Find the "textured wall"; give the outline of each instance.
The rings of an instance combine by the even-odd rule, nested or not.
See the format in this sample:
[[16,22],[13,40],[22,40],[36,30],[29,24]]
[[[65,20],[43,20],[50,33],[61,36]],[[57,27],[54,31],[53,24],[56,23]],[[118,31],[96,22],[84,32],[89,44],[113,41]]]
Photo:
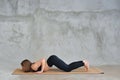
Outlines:
[[[64,0],[0,0],[0,55],[1,63],[6,66],[10,65],[3,62],[9,62],[16,65],[15,67],[19,65],[20,61],[25,58],[29,58],[31,60],[36,60],[42,57],[47,57],[52,54],[55,54],[59,56],[67,62],[84,59],[88,59],[92,65],[116,64],[120,64],[120,5],[120,1],[118,0]],[[13,66],[10,67],[13,68]]]

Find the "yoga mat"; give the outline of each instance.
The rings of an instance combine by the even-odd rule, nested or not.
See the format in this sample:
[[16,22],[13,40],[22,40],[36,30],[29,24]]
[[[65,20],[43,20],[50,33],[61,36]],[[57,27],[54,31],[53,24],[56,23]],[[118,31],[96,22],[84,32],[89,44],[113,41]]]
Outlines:
[[[92,67],[87,71],[86,72],[84,68],[79,68],[74,70],[70,72],[65,72],[55,68],[53,68],[46,72],[40,73],[43,74],[49,74],[47,75],[54,74],[103,74],[105,73],[101,70],[97,68],[93,67]],[[15,75],[25,75],[36,74],[38,73],[32,72],[24,72],[19,68],[17,69],[15,69],[12,74]]]

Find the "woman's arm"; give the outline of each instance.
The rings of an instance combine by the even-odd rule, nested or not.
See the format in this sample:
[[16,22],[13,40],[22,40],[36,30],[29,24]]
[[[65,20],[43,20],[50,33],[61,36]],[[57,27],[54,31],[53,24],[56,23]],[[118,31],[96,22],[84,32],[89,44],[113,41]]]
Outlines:
[[41,71],[37,71],[36,73],[42,73],[44,71],[45,67],[45,59],[43,59],[39,62],[41,62]]
[[41,65],[42,61],[36,61],[38,62],[34,62],[31,66],[31,68],[35,71],[39,70],[38,69]]

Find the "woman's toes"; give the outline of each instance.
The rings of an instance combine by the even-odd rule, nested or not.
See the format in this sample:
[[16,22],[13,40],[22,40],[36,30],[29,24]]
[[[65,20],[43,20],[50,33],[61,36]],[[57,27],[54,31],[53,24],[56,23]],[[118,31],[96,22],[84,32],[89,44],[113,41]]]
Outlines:
[[84,66],[86,71],[90,70],[89,69],[89,62],[86,60],[82,61],[84,62]]

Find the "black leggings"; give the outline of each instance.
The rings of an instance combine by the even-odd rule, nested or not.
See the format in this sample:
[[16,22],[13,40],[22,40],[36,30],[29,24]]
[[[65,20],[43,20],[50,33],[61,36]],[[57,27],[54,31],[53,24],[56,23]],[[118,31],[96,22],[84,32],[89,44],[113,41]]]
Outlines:
[[55,55],[53,55],[49,57],[47,61],[48,66],[51,67],[54,65],[58,68],[64,71],[69,72],[73,70],[74,69],[78,68],[82,66],[84,66],[84,65],[83,61],[78,61],[70,63],[69,65],[67,64]]

